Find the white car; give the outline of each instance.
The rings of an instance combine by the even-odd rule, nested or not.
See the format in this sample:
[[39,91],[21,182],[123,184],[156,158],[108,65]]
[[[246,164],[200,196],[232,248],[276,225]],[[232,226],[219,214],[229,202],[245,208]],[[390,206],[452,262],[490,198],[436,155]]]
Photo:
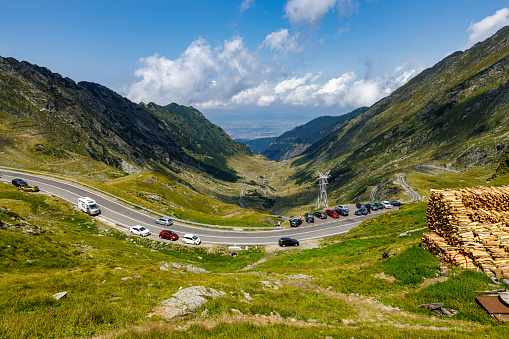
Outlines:
[[130,233],[134,234],[135,235],[139,235],[145,237],[150,235],[151,233],[150,231],[143,226],[137,225],[135,226],[130,227]]
[[185,234],[182,239],[182,242],[186,244],[198,245],[201,243],[201,239],[195,235],[191,234]]
[[392,205],[387,201],[382,201],[381,204],[383,205],[384,209],[391,209],[392,207]]
[[334,209],[343,209],[347,211],[348,213],[349,211],[349,209],[347,205],[338,205],[337,207],[336,205]]

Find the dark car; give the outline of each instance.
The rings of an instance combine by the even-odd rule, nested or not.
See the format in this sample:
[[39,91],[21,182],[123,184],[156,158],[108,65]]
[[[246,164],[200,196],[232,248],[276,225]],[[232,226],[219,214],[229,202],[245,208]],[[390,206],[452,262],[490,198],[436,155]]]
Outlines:
[[307,213],[306,212],[305,217],[306,222],[310,223],[314,223],[314,217],[313,213]]
[[278,242],[279,246],[283,247],[290,246],[299,246],[299,241],[298,241],[295,239],[290,238],[286,237],[282,237],[284,238],[280,238]]
[[334,210],[328,209],[325,211],[327,215],[333,218],[339,218],[340,215]]
[[381,203],[374,203],[377,207],[379,210],[384,209],[384,205]]
[[12,181],[12,185],[13,185],[17,187],[28,186],[28,184],[22,179],[16,178],[18,179],[13,179]]
[[327,214],[325,212],[321,211],[316,211],[318,212],[314,212],[314,216],[321,219],[327,219]]
[[290,226],[293,227],[297,227],[302,224],[302,220],[300,219],[294,219],[290,220]]
[[401,206],[404,204],[398,201],[390,201],[389,203],[394,206]]
[[159,233],[159,238],[164,239],[175,241],[179,239],[179,237],[175,232],[168,230],[164,230]]
[[339,208],[337,209],[334,210],[340,215],[343,216],[348,216],[349,214],[349,213],[346,209],[342,208]]
[[365,204],[361,203],[357,203],[356,206],[358,209],[365,208]]
[[365,208],[360,208],[359,210],[355,211],[355,215],[366,215],[368,214],[368,210]]
[[365,205],[365,208],[368,208],[373,211],[378,211],[378,207],[374,204],[373,203],[369,203]]

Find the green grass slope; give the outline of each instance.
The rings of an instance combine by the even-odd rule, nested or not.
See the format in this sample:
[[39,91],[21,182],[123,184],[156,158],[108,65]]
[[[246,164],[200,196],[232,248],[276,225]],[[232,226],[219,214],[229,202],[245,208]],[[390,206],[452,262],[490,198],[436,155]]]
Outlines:
[[[236,257],[229,256],[223,247],[205,248],[158,242],[127,235],[75,210],[67,204],[51,196],[21,192],[9,185],[0,184],[0,306],[3,316],[0,320],[0,337],[13,338],[35,337],[44,338],[92,337],[119,338],[205,338],[224,336],[300,338],[333,337],[407,338],[414,336],[441,338],[474,338],[485,335],[501,338],[509,336],[508,326],[498,325],[473,303],[474,291],[497,288],[484,274],[454,269],[449,278],[436,278],[438,260],[419,248],[420,236],[425,230],[425,204],[415,204],[368,221],[345,235],[330,238],[304,249],[279,250],[258,248],[243,251]],[[170,321],[157,317],[146,317],[158,303],[184,287],[199,285],[225,291],[225,297],[212,300],[199,308],[197,314]],[[416,306],[427,302],[443,302],[445,306],[458,310],[458,314],[449,319],[435,316]],[[211,273],[174,272],[159,270],[163,262],[189,264],[206,269]],[[62,291],[68,291],[67,297],[58,301],[51,296]],[[396,253],[388,259],[381,259],[384,251]],[[28,230],[40,233],[33,236]]]

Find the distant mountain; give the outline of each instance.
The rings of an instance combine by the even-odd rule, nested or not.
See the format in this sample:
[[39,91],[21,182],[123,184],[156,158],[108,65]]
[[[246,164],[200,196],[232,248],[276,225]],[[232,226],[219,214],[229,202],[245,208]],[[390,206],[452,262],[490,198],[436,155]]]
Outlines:
[[260,153],[265,149],[273,142],[275,141],[277,137],[264,137],[266,138],[248,139],[236,139],[236,141],[244,143],[246,145],[256,154]]
[[276,161],[285,160],[298,156],[304,153],[310,146],[324,142],[327,138],[346,126],[348,122],[366,111],[368,107],[363,107],[346,114],[339,116],[325,116],[317,118],[303,125],[297,127],[285,133],[278,137],[264,149],[260,152],[264,155],[271,159]]
[[505,27],[492,37],[463,52],[456,52],[418,75],[384,99],[374,105],[328,137],[326,142],[318,142],[309,147],[305,155],[293,164],[307,166],[298,174],[299,180],[311,180],[316,169],[331,169],[331,189],[350,187],[351,199],[363,192],[367,186],[379,184],[383,180],[404,169],[427,163],[434,163],[461,169],[473,165],[495,162],[501,157],[509,134],[509,27]]
[[48,154],[71,158],[73,153],[87,156],[129,173],[137,168],[166,168],[170,169],[182,164],[204,171],[221,179],[233,181],[237,179],[236,172],[226,166],[226,158],[236,152],[252,154],[246,146],[232,140],[218,127],[212,124],[197,110],[173,104],[165,107],[161,107],[153,104],[139,106],[105,87],[94,83],[82,82],[77,83],[45,68],[25,62],[19,62],[13,58],[0,58],[0,127],[4,132],[0,138],[0,146],[4,152],[9,150],[8,145],[16,140],[16,136],[27,135],[35,136],[42,141],[26,151],[33,152],[33,156]]

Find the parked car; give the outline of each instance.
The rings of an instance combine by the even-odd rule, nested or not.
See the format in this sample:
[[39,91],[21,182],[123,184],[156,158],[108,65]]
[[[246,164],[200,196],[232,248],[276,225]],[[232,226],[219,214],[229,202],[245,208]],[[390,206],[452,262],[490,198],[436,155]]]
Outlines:
[[349,207],[346,205],[338,205],[337,207],[336,205],[334,209],[336,210],[339,209],[343,209],[347,211],[348,213],[349,211]]
[[378,207],[374,204],[373,203],[369,203],[365,205],[365,208],[368,208],[373,211],[378,211]]
[[38,186],[26,185],[28,186],[20,186],[21,189],[25,191],[32,192],[38,192],[39,190]]
[[356,205],[357,209],[365,208],[365,204],[361,203],[357,203]]
[[201,243],[201,239],[195,235],[191,234],[185,234],[183,238],[182,237],[182,242],[186,244],[198,245]]
[[164,230],[159,233],[159,238],[164,239],[175,241],[179,239],[179,237],[175,232],[168,230]]
[[368,214],[368,210],[365,208],[360,208],[362,209],[357,209],[359,210],[355,211],[355,215],[366,215]]
[[380,203],[384,206],[382,207],[386,209],[391,209],[392,207],[392,205],[387,201],[383,201]]
[[314,217],[313,213],[307,213],[306,212],[305,217],[306,222],[310,223],[314,223]]
[[335,209],[335,210],[339,215],[344,216],[348,216],[349,214],[348,210],[341,208],[337,208],[339,209]]
[[166,225],[164,226],[169,226],[173,224],[172,220],[171,218],[167,216],[163,216],[163,217],[156,219],[155,222],[157,224]]
[[298,218],[290,220],[290,226],[293,227],[297,227],[302,224],[302,220]]
[[404,204],[398,201],[390,201],[389,203],[393,206],[401,206]]
[[151,234],[151,232],[143,226],[138,225],[130,227],[130,233],[134,234],[135,235],[139,235],[145,237]]
[[17,187],[27,186],[28,184],[22,179],[16,178],[18,179],[13,179],[12,181],[12,185],[16,186]]
[[333,218],[339,218],[340,215],[334,210],[330,209],[328,209],[325,211],[327,215]]
[[279,246],[283,247],[290,246],[299,246],[299,242],[298,240],[287,237],[282,237],[284,238],[280,238],[278,242]]
[[327,219],[327,214],[323,211],[316,211],[315,213],[314,211],[314,216],[321,219]]
[[378,208],[379,209],[383,209],[384,207],[385,206],[381,203],[374,203]]

